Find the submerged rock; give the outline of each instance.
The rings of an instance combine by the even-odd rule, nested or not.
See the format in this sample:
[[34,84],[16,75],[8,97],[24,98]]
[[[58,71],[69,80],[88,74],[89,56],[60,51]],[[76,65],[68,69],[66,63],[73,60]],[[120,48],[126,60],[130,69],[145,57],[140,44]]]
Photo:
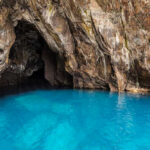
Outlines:
[[[44,53],[42,57],[45,65],[45,77],[51,85],[62,86],[67,85],[71,85],[75,88],[109,89],[112,91],[123,91],[144,92],[150,90],[150,12],[150,1],[144,0],[132,1],[120,0],[122,1],[112,0],[87,0],[83,1],[79,0],[6,0],[0,0],[0,71],[2,76],[9,69],[12,64],[11,58],[9,56],[10,51],[15,55],[19,55],[19,51],[15,53],[12,47],[15,41],[19,41],[18,36],[14,29],[17,25],[19,20],[24,20],[29,23],[34,25],[36,29],[46,42],[48,46],[47,50],[51,52],[44,52],[44,46],[40,48],[43,54]],[[40,67],[36,61],[34,67],[26,66],[20,68],[16,67],[13,73],[19,69],[19,71],[26,68],[28,73],[23,71],[23,75],[32,76],[33,73],[40,69]],[[32,48],[22,44],[22,49],[28,47],[28,50],[23,51],[26,53],[30,53],[30,58],[39,61],[40,59],[35,58],[34,51]],[[34,32],[24,38],[34,41],[36,37]],[[24,56],[20,60],[27,62],[28,58]],[[36,42],[32,42],[34,49],[36,46]],[[2,80],[6,80],[4,76]],[[21,36],[26,36],[26,33]],[[32,60],[28,62],[31,64]],[[19,63],[16,64],[18,67]],[[39,55],[40,58],[42,54]]]

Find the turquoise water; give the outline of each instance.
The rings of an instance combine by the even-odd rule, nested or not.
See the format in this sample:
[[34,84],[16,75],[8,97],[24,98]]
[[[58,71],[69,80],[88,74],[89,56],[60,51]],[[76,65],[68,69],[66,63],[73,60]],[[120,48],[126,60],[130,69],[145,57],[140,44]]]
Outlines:
[[28,92],[20,94],[7,96],[0,99],[0,150],[150,150],[150,95],[141,96],[143,95],[121,94],[97,91],[66,90],[37,90],[32,92]]

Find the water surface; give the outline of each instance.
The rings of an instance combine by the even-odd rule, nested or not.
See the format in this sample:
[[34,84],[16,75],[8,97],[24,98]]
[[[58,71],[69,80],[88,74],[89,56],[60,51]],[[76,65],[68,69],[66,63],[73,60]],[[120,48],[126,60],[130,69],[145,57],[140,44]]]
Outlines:
[[0,150],[150,150],[150,95],[135,95],[123,93],[121,94],[98,91],[67,90],[66,90],[38,90],[20,94],[5,96],[0,99]]

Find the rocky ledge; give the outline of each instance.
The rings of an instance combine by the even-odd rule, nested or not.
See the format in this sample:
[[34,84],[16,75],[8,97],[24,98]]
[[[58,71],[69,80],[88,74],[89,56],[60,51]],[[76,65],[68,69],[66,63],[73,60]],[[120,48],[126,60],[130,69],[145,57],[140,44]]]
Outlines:
[[33,78],[43,78],[48,81],[53,86],[71,86],[75,88],[105,89],[109,89],[112,91],[121,91],[146,92],[150,91],[150,0],[84,0],[0,0],[0,72],[1,76],[0,81],[0,86],[8,86],[12,84],[19,84],[26,79]]

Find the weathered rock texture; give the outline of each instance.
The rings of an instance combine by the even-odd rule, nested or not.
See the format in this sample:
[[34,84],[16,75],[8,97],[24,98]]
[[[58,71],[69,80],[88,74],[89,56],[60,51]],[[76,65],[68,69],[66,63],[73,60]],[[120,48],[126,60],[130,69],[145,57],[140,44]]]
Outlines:
[[[59,66],[60,69],[55,69],[55,58],[48,60],[48,54],[44,57],[45,65],[45,78],[50,81],[50,83],[55,84],[54,77],[50,76],[50,73],[57,72],[61,70],[68,73],[73,79],[73,88],[88,88],[109,89],[112,91],[131,91],[135,92],[148,91],[150,90],[150,1],[148,0],[68,0],[0,0],[0,71],[5,73],[6,68],[10,67],[9,55],[11,47],[15,41],[15,34],[14,29],[17,25],[19,20],[25,20],[30,23],[33,24],[45,40],[48,45],[51,52],[56,53]],[[30,73],[35,71],[29,67]],[[63,86],[62,78],[60,80]],[[63,81],[66,83],[69,81],[65,80]]]

